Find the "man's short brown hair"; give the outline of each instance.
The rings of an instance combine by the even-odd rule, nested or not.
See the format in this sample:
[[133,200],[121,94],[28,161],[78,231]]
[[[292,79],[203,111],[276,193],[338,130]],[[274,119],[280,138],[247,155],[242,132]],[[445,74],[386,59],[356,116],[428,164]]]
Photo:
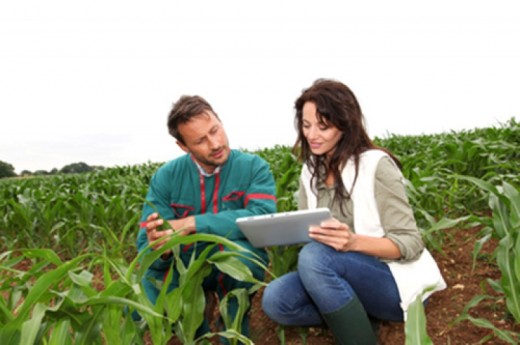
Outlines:
[[186,123],[196,116],[202,114],[208,114],[206,115],[214,114],[218,118],[217,114],[213,110],[210,104],[203,98],[197,95],[191,96],[184,95],[179,98],[179,100],[173,104],[173,107],[168,116],[167,124],[169,132],[174,138],[184,144],[184,140],[178,130],[178,125]]

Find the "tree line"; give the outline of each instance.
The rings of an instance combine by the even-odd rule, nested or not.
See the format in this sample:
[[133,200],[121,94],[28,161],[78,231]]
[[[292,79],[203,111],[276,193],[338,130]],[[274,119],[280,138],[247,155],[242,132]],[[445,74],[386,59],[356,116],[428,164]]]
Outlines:
[[104,169],[104,167],[100,166],[91,166],[86,163],[82,162],[78,162],[69,164],[64,166],[60,169],[55,168],[49,171],[43,170],[37,170],[32,172],[28,170],[24,170],[18,175],[16,174],[14,166],[11,164],[0,160],[0,178],[14,177],[21,176],[39,176],[61,174],[81,173],[90,172],[95,170]]

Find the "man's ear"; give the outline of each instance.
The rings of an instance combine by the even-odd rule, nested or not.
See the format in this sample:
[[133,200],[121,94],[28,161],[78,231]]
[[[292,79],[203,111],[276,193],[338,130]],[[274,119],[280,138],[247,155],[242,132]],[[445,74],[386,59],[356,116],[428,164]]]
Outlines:
[[190,151],[188,147],[186,146],[181,142],[177,140],[176,143],[184,152],[189,153]]

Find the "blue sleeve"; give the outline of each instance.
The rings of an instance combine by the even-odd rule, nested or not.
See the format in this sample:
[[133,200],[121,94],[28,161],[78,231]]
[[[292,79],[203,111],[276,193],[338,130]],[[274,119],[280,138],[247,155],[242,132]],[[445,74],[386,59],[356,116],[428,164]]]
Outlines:
[[[170,190],[169,176],[168,169],[162,167],[154,174],[151,180],[145,202],[143,208],[140,223],[146,221],[149,215],[157,211],[162,219],[174,219],[175,216],[169,204],[169,199],[168,195]],[[144,227],[140,227],[136,243],[138,251],[140,252],[148,246],[148,240],[146,235],[146,231]],[[167,260],[158,259],[151,267],[157,269],[165,269],[170,266],[171,258]]]

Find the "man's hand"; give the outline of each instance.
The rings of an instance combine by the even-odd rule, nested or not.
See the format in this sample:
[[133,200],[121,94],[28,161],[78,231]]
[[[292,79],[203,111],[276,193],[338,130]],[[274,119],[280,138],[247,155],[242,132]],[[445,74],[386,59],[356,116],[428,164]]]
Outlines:
[[[153,213],[148,217],[146,222],[143,224],[146,229],[146,233],[149,244],[161,238],[169,236],[174,233],[174,231],[181,235],[188,235],[195,232],[195,220],[193,216],[185,218],[167,221],[173,229],[163,230],[158,230],[161,225],[165,222],[161,219],[157,213]],[[169,240],[166,237],[164,240],[157,243],[152,247],[155,250],[157,250],[164,246],[164,244]],[[172,252],[171,249],[167,249],[161,257],[166,258],[170,256]]]
[[[161,231],[157,229],[164,223],[162,219],[158,219],[158,213],[154,213],[147,217],[147,221],[143,224],[146,229],[146,233],[149,244],[159,239],[173,234],[173,230],[170,229]],[[164,240],[157,243],[152,247],[155,251],[159,249],[169,240],[165,238]],[[168,256],[171,254],[171,250],[167,250],[162,256]]]
[[195,233],[196,229],[195,223],[195,219],[193,216],[189,216],[189,217],[178,219],[167,221],[170,225],[175,231],[181,235],[188,235],[194,233]]

